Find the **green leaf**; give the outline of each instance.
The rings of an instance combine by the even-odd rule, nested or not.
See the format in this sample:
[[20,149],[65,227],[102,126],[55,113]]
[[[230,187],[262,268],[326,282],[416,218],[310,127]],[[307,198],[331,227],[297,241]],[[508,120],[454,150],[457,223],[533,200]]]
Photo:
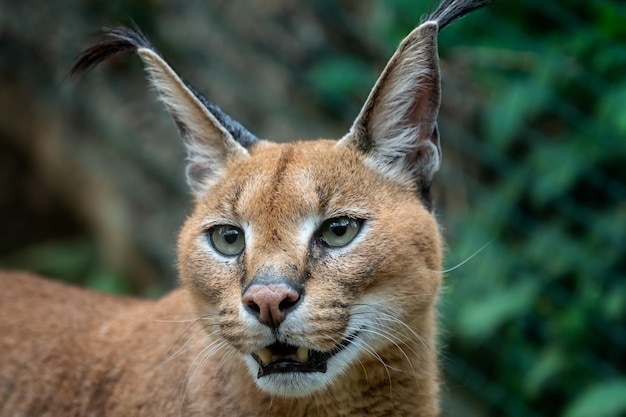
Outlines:
[[623,415],[626,413],[626,379],[619,379],[611,381],[597,384],[588,389],[571,404],[564,414],[564,417],[603,417]]
[[87,287],[98,292],[121,295],[130,293],[131,288],[128,280],[122,275],[112,270],[98,269],[88,276],[85,283]]
[[41,243],[25,248],[16,253],[2,259],[0,262],[6,268],[27,270],[36,272],[44,275],[62,278],[72,282],[78,282],[88,269],[89,270],[97,258],[97,251],[95,246],[92,242],[85,240],[60,240],[49,242]]
[[609,128],[614,129],[615,134],[620,136],[626,134],[626,114],[623,110],[626,105],[626,83],[625,85],[617,86],[610,90],[602,97],[602,101],[600,102],[598,114],[599,121]]
[[537,76],[533,78],[522,79],[517,81],[510,80],[506,86],[499,86],[494,102],[487,116],[485,128],[489,142],[502,150],[520,135],[531,119],[545,111],[551,104],[555,81],[562,73],[562,60],[557,57],[543,57],[541,67],[537,68]]
[[309,82],[313,85],[315,90],[319,91],[324,99],[332,104],[343,103],[348,96],[359,97],[364,89],[373,84],[375,77],[370,66],[355,58],[332,57],[320,61],[311,69],[307,75]]
[[544,204],[562,196],[567,190],[571,189],[578,179],[582,177],[590,162],[588,153],[583,154],[568,143],[559,143],[546,145],[536,149],[526,162],[525,168],[536,176],[540,180],[535,182],[530,190],[533,201],[538,204]]
[[525,390],[531,398],[534,398],[541,393],[543,387],[548,380],[556,375],[562,370],[565,363],[565,357],[561,348],[550,348],[542,353],[537,359],[527,373],[524,382]]
[[493,334],[497,327],[505,322],[526,312],[530,309],[533,302],[538,291],[538,283],[531,281],[525,281],[501,290],[492,292],[485,299],[473,303],[469,303],[461,310],[458,318],[459,332],[466,337],[476,339],[481,339]]

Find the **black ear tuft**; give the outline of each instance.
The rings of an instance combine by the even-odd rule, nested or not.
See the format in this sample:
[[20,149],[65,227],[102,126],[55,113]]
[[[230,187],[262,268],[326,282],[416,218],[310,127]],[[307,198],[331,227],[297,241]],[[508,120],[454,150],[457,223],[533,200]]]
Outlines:
[[435,11],[422,20],[422,23],[428,21],[433,21],[437,22],[440,31],[451,23],[475,10],[484,7],[495,0],[443,0]]
[[116,55],[134,53],[140,48],[145,48],[153,51],[158,54],[156,50],[139,30],[134,30],[123,27],[115,28],[103,28],[99,35],[103,39],[99,42],[82,52],[70,71],[70,75],[73,76],[89,70],[100,64],[102,62]]

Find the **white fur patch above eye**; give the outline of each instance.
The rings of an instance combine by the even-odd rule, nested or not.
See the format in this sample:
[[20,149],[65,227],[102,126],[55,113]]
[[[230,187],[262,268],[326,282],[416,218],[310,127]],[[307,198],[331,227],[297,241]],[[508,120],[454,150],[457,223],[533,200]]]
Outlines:
[[321,224],[323,220],[319,217],[315,216],[316,217],[307,217],[300,225],[300,231],[298,237],[298,242],[303,246],[308,246],[313,236]]
[[247,222],[242,222],[240,225],[242,230],[243,230],[245,242],[245,247],[244,252],[246,252],[247,256],[254,256],[251,252],[254,247],[254,231],[251,224]]

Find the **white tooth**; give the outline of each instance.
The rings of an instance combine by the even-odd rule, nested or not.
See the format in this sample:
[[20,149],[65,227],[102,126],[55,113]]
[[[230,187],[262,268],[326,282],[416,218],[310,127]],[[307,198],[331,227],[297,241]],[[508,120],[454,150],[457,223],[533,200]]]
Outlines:
[[296,355],[299,361],[306,362],[309,360],[309,351],[308,349],[303,347],[298,347]]
[[270,362],[272,358],[272,354],[271,350],[267,348],[263,348],[256,353],[260,360],[261,360],[262,364],[265,364]]

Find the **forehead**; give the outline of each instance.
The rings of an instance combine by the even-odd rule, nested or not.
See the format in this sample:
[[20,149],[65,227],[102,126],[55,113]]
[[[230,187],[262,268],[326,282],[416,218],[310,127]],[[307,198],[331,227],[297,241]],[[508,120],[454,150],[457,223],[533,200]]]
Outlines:
[[238,217],[245,220],[271,215],[277,218],[308,215],[333,215],[334,211],[342,208],[357,209],[372,203],[368,191],[382,188],[381,179],[365,166],[359,153],[347,147],[337,147],[335,141],[319,140],[315,141],[280,144],[262,142],[254,146],[250,151],[250,156],[231,161],[228,165],[224,178],[207,196],[208,205],[220,210],[225,215]]

